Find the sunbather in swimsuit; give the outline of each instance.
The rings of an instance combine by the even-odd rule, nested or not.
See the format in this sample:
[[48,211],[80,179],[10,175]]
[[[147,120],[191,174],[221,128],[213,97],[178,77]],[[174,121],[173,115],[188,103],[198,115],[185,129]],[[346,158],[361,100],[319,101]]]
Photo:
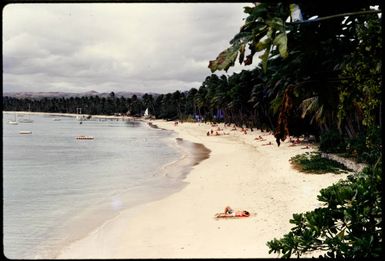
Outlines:
[[249,212],[244,210],[242,211],[235,211],[229,207],[226,207],[224,213],[218,213],[214,216],[217,218],[223,218],[240,217],[249,217],[250,215],[250,213]]

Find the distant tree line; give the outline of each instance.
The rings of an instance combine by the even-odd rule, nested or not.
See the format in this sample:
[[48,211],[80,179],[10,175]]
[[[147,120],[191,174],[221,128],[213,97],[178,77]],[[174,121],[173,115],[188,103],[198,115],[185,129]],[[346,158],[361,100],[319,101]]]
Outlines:
[[119,97],[115,97],[115,95],[112,91],[108,97],[90,96],[64,98],[64,97],[25,98],[3,97],[3,110],[8,111],[26,111],[30,110],[34,112],[70,113],[77,113],[77,108],[81,108],[81,114],[98,115],[98,114],[105,115],[112,115],[116,113],[120,113],[125,114],[129,111],[131,111],[133,115],[140,114],[142,105],[137,96],[133,95],[131,98]]
[[[260,88],[265,83],[261,69],[256,68],[250,71],[244,70],[239,73],[235,73],[229,76],[212,74],[206,78],[198,89],[192,88],[187,91],[177,91],[170,93],[157,95],[145,94],[141,97],[134,95],[129,98],[115,96],[114,92],[110,93],[109,97],[89,96],[64,98],[46,97],[38,99],[26,98],[3,97],[3,110],[10,111],[24,111],[62,113],[77,113],[77,108],[81,108],[82,114],[95,115],[108,115],[119,114],[139,117],[143,115],[144,111],[148,108],[150,114],[159,119],[193,121],[208,121],[232,123],[241,126],[266,130],[273,130],[277,117],[277,113],[272,112],[266,91]],[[296,125],[295,133],[300,134],[300,129],[304,129],[303,124],[311,125],[303,121]]]
[[114,92],[110,93],[109,97],[90,96],[63,98],[54,97],[34,98],[17,98],[7,96],[3,97],[3,110],[8,111],[24,111],[62,113],[77,113],[77,108],[81,108],[83,114],[95,115],[99,114],[106,115],[121,114],[133,116],[142,116],[147,107],[150,113],[159,119],[178,120],[196,120],[211,121],[233,123],[250,127],[269,129],[273,129],[276,117],[269,112],[268,103],[260,104],[258,94],[254,89],[259,84],[263,83],[260,69],[257,68],[251,71],[244,70],[239,73],[235,73],[230,76],[223,75],[219,77],[215,74],[206,77],[199,89],[193,88],[187,91],[177,91],[170,93],[157,95],[145,94],[141,97],[134,95],[129,98],[115,96]]

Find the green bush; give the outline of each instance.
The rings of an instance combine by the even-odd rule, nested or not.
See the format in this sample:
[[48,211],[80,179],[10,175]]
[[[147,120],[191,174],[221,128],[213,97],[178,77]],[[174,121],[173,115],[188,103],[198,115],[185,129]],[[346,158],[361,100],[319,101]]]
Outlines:
[[324,152],[331,153],[341,153],[346,151],[346,145],[347,145],[344,138],[340,134],[337,130],[330,130],[330,131],[323,133],[320,137],[320,144],[319,149]]
[[321,157],[320,153],[316,152],[306,152],[306,153],[294,156],[290,159],[290,163],[294,165],[295,168],[302,172],[319,174],[326,173],[345,173],[350,170],[340,163],[332,160]]
[[358,162],[362,162],[365,161],[363,156],[362,158],[362,156],[367,149],[366,146],[366,137],[363,135],[361,135],[357,137],[348,141],[347,148],[346,152],[347,156],[352,157]]
[[370,164],[374,164],[374,163],[381,153],[382,148],[381,147],[382,142],[381,135],[381,127],[371,127],[366,133],[366,135],[363,134],[353,139],[349,140],[347,144],[346,151],[347,156],[352,157],[358,162],[364,162]]
[[284,235],[282,239],[274,239],[268,242],[269,252],[281,254],[283,258],[288,258],[292,255],[299,257],[306,253],[310,253],[315,250],[321,250],[323,254],[318,257],[339,258],[377,258],[383,255],[382,240],[382,214],[381,203],[382,157],[380,157],[375,166],[366,168],[360,173],[355,176],[349,176],[347,180],[340,181],[333,185],[321,190],[318,200],[324,203],[324,206],[308,212],[300,214],[294,214],[290,222],[295,225],[288,234]]
[[369,164],[374,164],[378,157],[381,155],[382,151],[382,139],[381,132],[382,128],[378,126],[375,126],[370,128],[367,132],[366,141],[366,149],[367,150],[362,153],[362,157],[363,161]]

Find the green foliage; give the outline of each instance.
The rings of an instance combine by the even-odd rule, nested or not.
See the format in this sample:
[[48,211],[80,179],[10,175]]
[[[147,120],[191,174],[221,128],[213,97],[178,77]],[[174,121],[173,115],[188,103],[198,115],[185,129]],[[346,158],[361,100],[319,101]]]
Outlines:
[[375,160],[381,155],[382,151],[382,128],[379,126],[373,126],[367,131],[366,136],[366,143],[365,141],[366,148],[367,149],[362,152],[363,161],[368,163],[370,164],[374,164]]
[[309,173],[321,174],[326,173],[345,173],[350,170],[340,163],[333,160],[328,159],[321,157],[320,153],[316,152],[306,152],[306,153],[294,156],[290,159],[290,163],[294,165],[295,168],[302,172]]
[[382,149],[382,145],[381,128],[378,126],[373,127],[366,131],[366,137],[363,133],[352,139],[348,140],[346,148],[346,156],[354,158],[358,162],[363,162],[369,164],[374,164],[376,160],[381,154]]
[[341,74],[342,82],[340,97],[339,116],[341,122],[347,118],[347,111],[358,110],[357,115],[362,119],[362,123],[369,128],[378,124],[380,119],[381,93],[382,78],[381,74],[382,68],[382,31],[381,20],[375,15],[371,15],[364,20],[354,21],[357,33],[357,38],[360,43],[352,52],[346,55]]
[[217,59],[209,62],[209,67],[211,70],[211,72],[215,72],[217,70],[223,70],[227,71],[229,67],[233,66],[236,59],[238,55],[238,52],[242,46],[244,49],[244,45],[240,45],[239,43],[237,44],[232,46],[223,51],[218,55]]
[[319,149],[324,152],[331,153],[339,153],[344,152],[346,151],[346,147],[347,145],[343,136],[336,130],[330,130],[330,131],[323,133],[320,137],[320,144]]
[[351,139],[347,142],[346,151],[346,156],[349,157],[355,158],[357,162],[363,162],[365,161],[363,155],[367,151],[366,142],[366,138],[364,135],[360,135],[356,137],[352,139]]
[[[244,11],[248,16],[245,21],[245,23],[241,28],[239,34],[238,32],[230,42],[231,46],[220,53],[216,59],[209,62],[209,67],[212,73],[218,70],[226,70],[231,66],[233,66],[239,51],[239,63],[242,64],[248,65],[252,64],[253,57],[255,53],[265,51],[259,57],[262,61],[262,69],[266,72],[267,68],[267,64],[272,48],[276,46],[279,51],[279,54],[284,58],[288,57],[286,28],[284,22],[290,13],[289,5],[281,3],[260,3],[253,8],[245,7]],[[245,57],[245,46],[248,45],[250,52],[250,54]]]
[[[380,106],[382,57],[381,18],[370,6],[378,5],[378,1],[347,3],[338,1],[325,5],[301,1],[297,3],[302,11],[304,20],[293,22],[290,18],[291,10],[288,2],[260,2],[252,7],[245,7],[244,12],[248,15],[239,31],[230,42],[230,47],[219,55],[216,60],[210,62],[209,67],[212,72],[222,69],[226,70],[234,64],[239,52],[239,62],[248,65],[252,64],[254,55],[258,53],[265,83],[263,87],[254,88],[251,99],[258,115],[262,115],[270,125],[276,124],[276,138],[284,137],[293,132],[298,125],[289,123],[298,120],[298,112],[302,118],[302,125],[314,125],[322,132],[329,129],[336,129],[349,138],[354,138],[367,127],[378,125],[381,117]],[[298,94],[293,101],[293,107],[302,109],[295,111],[287,111],[288,107],[281,103],[288,86],[295,86],[293,92]],[[277,125],[279,116],[286,115],[286,128]],[[318,19],[308,19],[317,15]],[[250,52],[245,54],[247,46]]]
[[366,168],[360,173],[355,176],[349,176],[347,180],[340,181],[333,185],[321,190],[318,200],[322,202],[324,206],[308,212],[299,214],[294,214],[290,221],[294,226],[289,233],[285,234],[281,239],[274,239],[268,242],[269,253],[275,253],[282,254],[282,258],[288,258],[295,254],[298,257],[306,253],[310,253],[315,250],[321,250],[323,254],[319,257],[338,258],[378,258],[383,255],[382,240],[382,213],[381,204],[382,202],[381,191],[382,170],[381,157],[375,166]]

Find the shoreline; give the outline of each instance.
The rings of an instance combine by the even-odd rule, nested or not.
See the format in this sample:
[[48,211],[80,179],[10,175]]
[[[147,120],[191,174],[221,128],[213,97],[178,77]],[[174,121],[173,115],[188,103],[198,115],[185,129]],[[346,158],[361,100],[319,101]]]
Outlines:
[[[160,175],[172,178],[176,178],[182,180],[186,177],[193,167],[206,159],[210,158],[210,150],[206,148],[203,144],[192,142],[176,137],[169,138],[171,144],[171,140],[173,141],[172,145],[175,149],[179,151],[182,156],[176,160],[172,162],[167,163],[161,167],[160,171]],[[161,128],[151,122],[152,121],[140,120],[145,124],[147,123],[148,127],[159,130],[164,131],[172,131],[167,129]],[[169,175],[168,172],[170,172],[174,175]],[[173,132],[174,136],[175,136],[176,132]]]
[[[312,150],[312,148],[304,150],[301,146],[290,147],[286,141],[277,147],[273,136],[256,131],[245,134],[226,128],[229,135],[213,136],[206,136],[206,132],[212,126],[202,123],[185,123],[175,126],[173,122],[158,120],[145,121],[150,122],[160,128],[176,131],[177,137],[187,141],[201,144],[211,151],[209,158],[194,166],[184,180],[187,184],[184,188],[166,197],[137,207],[134,215],[128,210],[124,210],[114,219],[105,224],[86,237],[64,248],[56,258],[213,258],[275,258],[277,254],[268,254],[267,241],[281,237],[290,231],[292,214],[308,211],[320,206],[316,197],[320,190],[347,176],[342,174],[332,174],[314,175],[301,173],[293,169],[288,161],[292,156]],[[253,216],[240,220],[218,220],[214,218],[215,213],[222,212],[225,206],[248,210]],[[264,142],[254,140],[259,135],[263,135]],[[270,141],[273,145],[263,145]]]
[[62,251],[75,244],[87,238],[99,237],[100,234],[111,225],[113,225],[121,219],[129,220],[140,212],[142,208],[155,201],[161,200],[184,189],[184,187],[188,185],[184,180],[189,171],[195,165],[199,164],[203,159],[197,162],[196,155],[206,154],[205,158],[209,158],[207,150],[203,148],[191,148],[191,144],[196,144],[188,141],[177,142],[175,137],[169,137],[168,139],[175,142],[175,148],[180,152],[182,156],[174,161],[162,165],[154,175],[162,177],[170,181],[166,187],[157,188],[153,191],[161,190],[161,192],[155,192],[157,197],[151,196],[147,196],[139,202],[129,206],[110,216],[99,225],[86,233],[86,234],[66,243],[61,249],[57,249],[49,253],[42,253],[34,257],[38,259],[44,258],[53,259],[57,258],[62,259],[60,256]]
[[[173,161],[160,166],[153,175],[169,181],[168,185],[154,188],[152,188],[155,194],[146,196],[134,204],[128,206],[116,213],[105,216],[108,217],[97,226],[83,234],[76,236],[66,243],[61,249],[95,233],[110,223],[120,216],[123,210],[128,216],[132,216],[136,214],[136,209],[140,209],[142,206],[154,201],[162,199],[183,189],[187,184],[184,180],[190,169],[195,165],[208,158],[210,152],[203,145],[190,142],[186,140],[181,140],[175,137],[175,132],[166,129],[158,128],[154,128],[158,131],[168,131],[171,135],[164,138],[166,143],[178,152],[181,156]],[[59,254],[60,248],[46,253],[40,253],[34,258],[53,258]],[[151,128],[152,126],[141,120],[137,120],[145,127]],[[96,210],[93,210],[94,215],[97,215]],[[82,216],[87,217],[87,214]],[[101,118],[105,116],[100,115]]]
[[[62,249],[57,250],[45,256],[45,258],[62,258],[58,257],[62,251],[70,246],[78,243],[79,241],[99,235],[107,227],[123,218],[123,216],[126,221],[135,216],[135,212],[139,211],[148,204],[155,201],[161,200],[175,193],[177,193],[185,187],[188,183],[184,181],[185,178],[194,166],[197,165],[209,157],[210,151],[201,144],[195,143],[175,137],[175,132],[172,132],[172,137],[166,138],[170,146],[175,148],[181,155],[181,157],[160,167],[155,175],[166,178],[170,181],[165,190],[167,191],[157,195],[157,199],[150,195],[146,200],[121,210],[117,213],[107,219],[97,227],[88,232],[86,235],[65,244]],[[142,124],[147,127],[156,129],[159,131],[171,131],[163,128],[159,128],[155,125],[152,125],[145,121],[141,120]],[[35,256],[39,259],[44,256]]]

